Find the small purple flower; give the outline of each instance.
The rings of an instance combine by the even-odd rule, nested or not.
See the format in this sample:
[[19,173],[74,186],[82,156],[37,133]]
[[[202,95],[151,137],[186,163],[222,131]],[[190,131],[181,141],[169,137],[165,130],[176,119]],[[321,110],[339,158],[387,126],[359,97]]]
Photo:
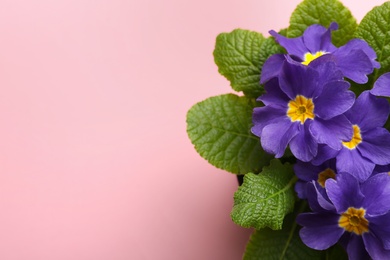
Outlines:
[[386,99],[374,97],[369,91],[364,91],[356,100],[352,108],[345,113],[345,115],[353,125],[353,137],[342,142],[342,149],[338,151],[326,146],[319,147],[319,151],[317,157],[312,162],[317,165],[330,158],[336,157],[336,166],[338,172],[348,172],[352,174],[361,181],[365,180],[372,174],[375,165],[385,165],[390,164],[390,134],[383,126],[388,118],[390,110],[390,106]]
[[349,83],[342,80],[342,75],[332,62],[325,63],[315,69],[307,66],[303,66],[284,61],[279,76],[269,81],[265,85],[266,93],[259,98],[266,106],[254,108],[252,132],[261,138],[261,143],[264,150],[280,158],[288,145],[296,158],[306,162],[312,160],[317,154],[318,144],[324,143],[337,150],[342,148],[341,140],[352,138],[352,126],[343,113],[351,107],[356,96],[349,89]]
[[315,181],[315,184],[318,190],[323,193],[324,196],[326,196],[325,189],[324,190],[325,185],[325,181],[329,178],[335,179],[337,171],[336,170],[336,159],[331,159],[318,166],[314,165],[309,162],[303,162],[298,160],[294,166],[294,171],[299,180],[295,183],[295,190],[299,198],[303,199],[307,199],[306,190],[306,183],[313,181]]
[[313,249],[324,250],[339,242],[346,248],[350,259],[367,259],[369,254],[370,258],[382,260],[390,258],[390,176],[386,173],[377,174],[371,177],[365,182],[361,184],[356,178],[347,173],[338,173],[336,180],[328,179],[325,184],[327,198],[322,195],[314,184],[308,184],[308,198],[309,204],[313,212],[300,214],[297,218],[297,222],[304,227],[300,231],[300,237],[305,244]]
[[[276,41],[287,50],[289,56],[298,63],[315,67],[324,62],[329,61],[334,61],[344,76],[360,84],[368,82],[367,75],[372,73],[375,67],[379,69],[380,65],[376,60],[376,53],[364,40],[358,39],[352,39],[345,45],[338,48],[331,43],[331,31],[338,29],[337,23],[331,23],[328,29],[318,24],[309,26],[305,31],[302,36],[295,38],[287,38],[279,34],[274,31],[270,31],[270,34],[275,37]],[[264,64],[261,79],[261,84],[278,75],[280,66],[285,58],[283,54],[277,54],[270,57]]]

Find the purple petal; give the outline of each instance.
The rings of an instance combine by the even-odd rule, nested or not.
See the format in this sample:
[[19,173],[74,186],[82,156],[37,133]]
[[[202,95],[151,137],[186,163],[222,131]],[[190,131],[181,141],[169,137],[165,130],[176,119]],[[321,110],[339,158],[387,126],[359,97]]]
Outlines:
[[363,234],[363,240],[367,251],[372,258],[380,260],[389,259],[390,255],[390,250],[388,250],[384,249],[383,245],[379,239],[373,234],[370,232],[368,232]]
[[261,96],[256,100],[258,100],[262,101],[265,105],[269,105],[278,106],[287,110],[288,106],[288,103],[290,100],[284,92],[280,89],[279,84],[278,78],[273,78],[265,84],[265,89],[266,93]]
[[337,25],[336,23],[332,23],[328,29],[320,25],[315,24],[310,26],[304,31],[303,36],[303,41],[305,45],[313,55],[315,52],[322,51],[331,52],[336,50],[336,48],[331,42],[331,31],[337,29]]
[[[377,174],[367,179],[361,186],[361,191],[364,195],[365,199],[362,206],[366,209],[367,214],[370,214],[371,216],[384,214],[390,210],[390,176],[386,173],[380,173],[382,174]],[[390,225],[390,219],[389,222]]]
[[261,136],[261,143],[264,150],[270,153],[275,154],[275,157],[278,158],[282,157],[287,146],[290,141],[294,136],[298,134],[299,130],[299,123],[292,123],[286,116],[286,119],[268,125],[264,127]]
[[308,201],[310,208],[315,212],[336,212],[334,205],[331,203],[324,189],[318,185],[316,181],[312,181],[307,183],[305,188]]
[[333,52],[338,48],[334,46],[331,41],[331,31],[338,30],[338,25],[336,22],[332,22],[329,26],[327,32],[322,36],[321,43],[322,41],[321,49],[329,52]]
[[325,188],[327,192],[329,198],[333,203],[336,209],[339,214],[343,213],[350,207],[360,208],[362,204],[365,196],[361,193],[358,180],[350,174],[342,172],[337,175],[337,180],[331,179],[326,180],[325,184]]
[[354,103],[355,99],[355,94],[351,91],[346,91],[350,86],[348,82],[344,81],[334,81],[328,83],[324,85],[323,90],[320,96],[314,100],[315,107],[314,111],[316,115],[317,115],[323,119],[328,119],[342,114],[352,107]]
[[314,156],[316,156],[317,152],[318,145],[316,141],[315,141],[308,128],[309,128],[311,122],[309,121],[310,122],[305,122],[305,123],[297,135],[291,139],[290,144],[290,149],[294,156],[298,159],[302,161],[307,162],[313,159]]
[[390,212],[388,213],[380,216],[374,217],[367,216],[367,220],[369,221],[370,232],[371,232],[382,242],[384,247],[386,250],[390,250]]
[[390,111],[390,107],[386,99],[382,98],[378,98],[372,95],[371,95],[369,91],[363,91],[357,98],[353,106],[345,114],[352,124],[357,124],[362,131],[366,131],[374,128],[383,126],[387,120]]
[[287,38],[279,34],[272,30],[269,33],[273,36],[278,43],[287,50],[288,54],[296,56],[302,59],[305,53],[309,52],[308,51],[307,47],[304,45],[302,35],[301,37],[293,38]]
[[311,163],[315,165],[319,165],[330,159],[334,158],[338,155],[339,151],[337,150],[335,150],[326,145],[320,144],[319,143],[317,156],[313,159]]
[[377,56],[374,50],[368,44],[368,43],[361,39],[352,39],[345,45],[339,48],[340,50],[341,48],[340,52],[344,52],[347,53],[355,49],[362,50],[367,56],[370,60],[374,68],[380,68],[380,63],[374,60],[378,57]]
[[308,66],[315,68],[318,72],[321,77],[321,81],[325,83],[332,81],[336,81],[343,80],[344,76],[343,74],[338,68],[335,62],[334,61],[332,54],[325,54],[321,56],[312,61]]
[[282,90],[284,92],[288,95],[291,100],[295,99],[297,95],[302,95],[307,98],[311,98],[318,95],[322,91],[322,87],[319,83],[319,77],[318,72],[314,69],[307,66],[294,64],[289,62],[284,62],[283,67],[279,76],[279,83]]
[[[322,207],[321,206],[317,199],[318,195],[315,183],[315,181],[310,181],[312,182],[306,182],[303,187],[304,191],[305,199],[307,198],[308,199],[308,203],[310,207],[311,210],[318,213],[321,212],[325,212],[325,209]],[[321,194],[319,195],[320,199],[322,197]]]
[[303,66],[307,67],[306,66],[302,64],[302,60],[301,59],[296,57],[297,56],[285,55],[286,61],[286,62],[296,65]]
[[363,133],[362,132],[362,137],[363,141],[359,144],[357,148],[361,154],[361,155],[370,160],[374,163],[381,165],[385,165],[390,163],[390,133],[384,128],[379,127]]
[[352,234],[349,237],[348,245],[347,248],[347,252],[350,260],[365,260],[370,259],[370,258],[366,250],[365,249],[365,245],[364,245],[362,237]]
[[356,82],[357,83],[362,84],[367,83],[368,79],[367,75],[372,73],[374,69],[371,61],[364,51],[357,49],[350,50],[342,47],[341,47],[333,53],[335,57],[336,62],[341,71],[343,72],[344,76]]
[[287,119],[286,113],[287,109],[288,108],[284,109],[279,107],[275,107],[270,105],[271,106],[260,107],[256,107],[254,108],[252,121],[254,126],[253,126],[251,130],[253,134],[260,137],[263,129],[266,125],[272,124],[282,120]]
[[278,76],[282,67],[282,65],[285,60],[285,56],[282,54],[276,54],[271,56],[267,59],[263,65],[261,75],[260,83],[263,84],[273,78]]
[[328,248],[336,243],[340,238],[344,232],[344,229],[340,228],[338,224],[339,215],[335,214],[324,214],[308,213],[304,213],[297,216],[297,221],[300,225],[304,226],[299,233],[302,240],[306,245],[314,249],[319,250],[323,250]]
[[297,177],[302,180],[306,181],[317,180],[318,178],[318,174],[323,171],[327,168],[329,168],[324,165],[322,165],[316,166],[310,163],[304,162],[298,160],[296,164],[294,166],[294,171]]
[[[294,166],[294,171],[296,175],[299,179],[295,186],[295,190],[297,193],[298,197],[303,199],[307,198],[306,193],[306,183],[312,181],[312,180],[317,181],[318,179],[318,174],[325,170],[329,168],[335,171],[336,167],[335,166],[335,160],[331,160],[319,166],[316,166],[311,163],[303,162],[299,160],[298,160],[296,164]],[[320,193],[323,195],[325,194]],[[315,191],[314,194],[316,194]]]
[[294,188],[294,189],[297,194],[298,198],[302,199],[306,199],[307,198],[306,191],[306,186],[307,182],[302,181],[298,180],[295,185]]
[[381,96],[390,97],[390,72],[389,72],[382,75],[378,78],[374,84],[373,89],[371,89],[370,93],[377,96]]
[[338,154],[336,158],[336,164],[338,172],[347,172],[358,178],[359,181],[365,181],[372,173],[376,164],[367,159],[362,156],[356,148],[351,150],[347,148],[343,147]]
[[[339,80],[344,79],[344,76],[341,71],[337,66],[336,62],[336,58],[330,53],[326,53],[328,54],[324,54],[311,61],[308,65],[308,66],[316,69],[317,71],[320,66],[324,64],[331,63],[335,64],[336,68],[337,75],[325,75],[325,74],[322,76],[328,76],[330,79],[334,77],[337,78],[334,80]],[[339,76],[341,72],[342,77],[340,78]]]
[[344,115],[340,115],[333,118],[329,120],[324,120],[317,118],[311,125],[310,130],[312,134],[318,143],[326,144],[334,150],[338,150],[342,149],[342,145],[341,140],[349,140],[352,138],[353,132],[352,124],[349,121]]
[[[339,244],[346,250],[347,248],[347,246],[351,236],[351,233],[349,232],[344,232],[344,233],[340,239],[338,243]],[[366,254],[368,255],[367,252]]]

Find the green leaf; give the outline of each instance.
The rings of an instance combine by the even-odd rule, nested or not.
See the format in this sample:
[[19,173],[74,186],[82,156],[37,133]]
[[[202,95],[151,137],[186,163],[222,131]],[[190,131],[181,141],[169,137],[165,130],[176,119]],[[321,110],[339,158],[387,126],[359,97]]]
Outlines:
[[[243,259],[246,260],[259,260],[257,259],[266,260],[299,260],[306,259],[315,260],[323,259],[323,252],[314,250],[307,247],[301,240],[299,236],[298,229],[299,229],[295,221],[295,214],[290,214],[285,217],[282,229],[277,231],[267,228],[259,230],[255,230],[248,243],[246,249]],[[340,259],[338,258],[329,258],[332,259]]]
[[373,74],[369,75],[368,74],[368,79],[369,79],[368,83],[363,84],[359,84],[349,79],[344,79],[350,83],[350,90],[354,92],[357,98],[363,91],[364,91],[371,88],[372,84],[372,82]]
[[313,24],[320,24],[328,28],[331,22],[337,22],[339,26],[338,30],[332,32],[332,41],[337,47],[345,44],[352,38],[357,25],[356,20],[352,15],[349,9],[347,9],[339,0],[306,0],[299,4],[290,17],[290,25],[288,29],[287,36],[290,38],[301,36],[307,27]]
[[214,53],[214,60],[218,67],[218,71],[230,81],[232,88],[236,91],[243,91],[244,94],[249,97],[259,97],[264,91],[260,84],[260,77],[262,65],[270,55],[283,52],[283,48],[280,46],[271,38],[266,39],[259,33],[251,31],[239,29],[237,29],[229,33],[222,33],[217,36]]
[[[384,126],[386,129],[390,131],[390,118],[389,116]],[[387,99],[390,103],[390,98],[388,98]]]
[[348,260],[348,255],[344,248],[341,245],[337,244],[326,250],[326,259],[331,259],[344,260]]
[[357,37],[365,40],[375,51],[377,55],[377,61],[379,61],[381,65],[381,69],[376,69],[373,74],[369,78],[369,87],[371,88],[373,84],[378,77],[386,72],[390,71],[390,2],[387,2],[382,5],[374,8],[369,12],[366,15],[362,20],[357,29],[355,35]]
[[277,33],[283,36],[287,37],[287,34],[288,28],[284,28],[282,29]]
[[293,186],[297,179],[290,164],[283,164],[275,158],[268,167],[264,167],[262,172],[258,175],[251,173],[245,174],[243,183],[234,194],[234,204],[231,216],[235,223],[244,227],[252,227],[259,229],[266,227],[273,229],[281,229],[284,216],[293,210],[295,199],[295,195]]
[[187,132],[198,153],[212,164],[217,167],[236,174],[245,174],[249,172],[259,172],[263,166],[268,164],[272,157],[261,149],[259,138],[255,136],[251,133],[252,119],[252,111],[256,104],[255,100],[244,97],[239,97],[232,94],[228,94],[209,98],[195,105],[188,111],[187,118]]

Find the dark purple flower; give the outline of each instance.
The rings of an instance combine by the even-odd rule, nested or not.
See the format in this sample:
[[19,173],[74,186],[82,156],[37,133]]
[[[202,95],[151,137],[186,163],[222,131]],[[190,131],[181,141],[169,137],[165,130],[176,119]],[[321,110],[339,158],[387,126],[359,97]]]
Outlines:
[[307,66],[303,66],[284,61],[279,76],[269,81],[265,84],[266,93],[259,98],[266,106],[254,108],[252,132],[261,138],[261,143],[264,150],[280,158],[288,145],[295,157],[302,161],[310,161],[317,153],[318,144],[324,143],[337,150],[342,148],[341,140],[349,139],[352,135],[352,126],[343,113],[351,107],[354,101],[355,95],[349,89],[349,83],[342,80],[342,75],[332,62],[325,63],[315,69]]
[[299,180],[295,183],[295,190],[299,198],[303,199],[307,199],[306,190],[306,183],[313,181],[315,181],[315,184],[320,192],[323,192],[323,195],[326,196],[324,186],[325,188],[325,181],[329,178],[336,178],[336,159],[332,159],[327,161],[320,165],[316,166],[309,162],[303,162],[298,160],[294,166],[294,171]]
[[[331,31],[335,30],[339,27],[336,23],[332,23],[328,29],[318,24],[309,26],[305,31],[302,36],[295,38],[287,38],[279,34],[274,31],[270,31],[270,34],[275,37],[276,41],[287,50],[289,56],[298,63],[315,67],[324,62],[329,61],[334,61],[344,76],[360,84],[368,81],[367,75],[372,73],[375,67],[379,69],[380,65],[376,60],[376,53],[364,40],[358,39],[353,39],[345,45],[338,48],[331,43]],[[270,57],[264,64],[260,83],[264,83],[270,79],[278,75],[281,62],[285,59],[284,55],[278,54]]]
[[339,172],[348,172],[352,174],[361,181],[366,180],[372,173],[375,165],[385,165],[390,164],[390,134],[383,126],[388,118],[390,110],[390,106],[386,99],[374,97],[369,91],[364,91],[356,100],[352,108],[345,113],[345,115],[353,125],[354,132],[353,137],[342,142],[342,149],[338,151],[327,146],[323,146],[319,147],[319,151],[316,158],[313,161],[314,164],[319,164],[328,159],[335,157],[337,170]]
[[327,198],[322,195],[314,184],[308,184],[308,198],[309,204],[313,212],[300,214],[297,218],[297,222],[304,227],[300,231],[300,237],[305,244],[313,249],[322,250],[326,249],[340,241],[346,248],[350,259],[367,259],[362,257],[368,253],[371,258],[376,259],[389,259],[390,255],[390,176],[386,173],[377,174],[371,177],[361,184],[356,178],[347,173],[338,173],[336,180],[328,179],[325,184]]

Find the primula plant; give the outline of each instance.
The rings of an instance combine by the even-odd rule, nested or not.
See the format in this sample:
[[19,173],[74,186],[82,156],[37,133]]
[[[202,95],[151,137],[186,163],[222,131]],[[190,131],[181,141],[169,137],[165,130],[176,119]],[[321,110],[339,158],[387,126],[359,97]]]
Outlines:
[[229,33],[222,33],[217,37],[214,56],[219,72],[229,80],[231,87],[242,95],[229,94],[211,97],[193,106],[187,113],[187,132],[198,153],[215,166],[237,175],[242,182],[234,196],[234,204],[231,214],[232,220],[243,227],[255,229],[243,254],[243,259],[390,259],[390,119],[390,1],[371,10],[358,25],[348,9],[336,0],[304,0],[293,12],[288,27],[278,32],[271,30],[269,38],[252,31],[237,29]]

